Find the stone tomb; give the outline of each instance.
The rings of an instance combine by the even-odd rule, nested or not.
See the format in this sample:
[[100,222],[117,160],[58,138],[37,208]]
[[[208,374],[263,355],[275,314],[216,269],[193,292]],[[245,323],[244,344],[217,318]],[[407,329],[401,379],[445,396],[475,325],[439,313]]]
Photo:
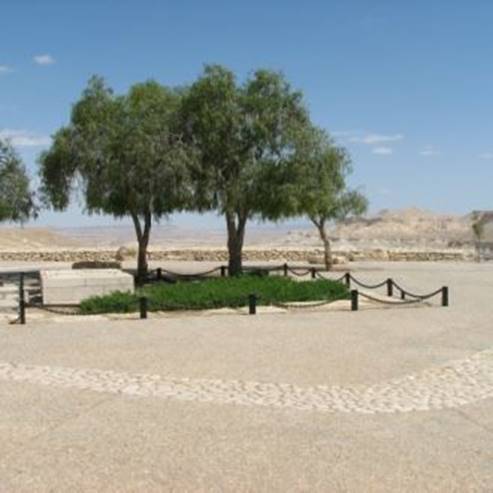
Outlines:
[[12,283],[6,283],[0,286],[0,311],[8,311],[17,310],[19,302],[19,287]]
[[134,281],[133,276],[129,274],[116,269],[80,269],[78,270],[45,270],[40,272],[43,301],[45,305],[59,305],[78,304],[83,300],[91,296],[106,294],[117,291],[128,292],[134,292]]

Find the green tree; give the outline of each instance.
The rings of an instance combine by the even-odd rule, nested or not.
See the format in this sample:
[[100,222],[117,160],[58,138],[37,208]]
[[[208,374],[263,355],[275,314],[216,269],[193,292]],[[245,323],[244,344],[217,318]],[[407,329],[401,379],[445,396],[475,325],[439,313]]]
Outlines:
[[341,221],[351,216],[361,215],[367,210],[368,201],[359,191],[348,189],[346,181],[348,176],[352,171],[350,156],[344,148],[335,145],[328,135],[323,130],[307,126],[304,131],[298,134],[296,157],[294,161],[296,165],[297,186],[295,190],[297,212],[307,216],[317,229],[324,246],[324,261],[327,271],[332,268],[333,262],[328,227],[332,221]]
[[37,209],[34,202],[34,194],[30,188],[30,182],[24,165],[21,159],[9,141],[4,141],[0,138],[0,221],[6,221],[23,222],[31,217],[36,215]]
[[72,110],[70,123],[56,132],[51,148],[40,156],[41,189],[46,202],[56,210],[64,210],[68,205],[75,187],[82,192],[87,213],[109,214],[118,219],[129,215],[133,222],[138,243],[138,281],[142,283],[147,273],[147,249],[149,244],[152,222],[170,213],[184,208],[188,199],[188,173],[189,161],[193,159],[193,150],[184,144],[177,131],[177,113],[181,96],[179,91],[162,86],[152,81],[134,85],[125,95],[115,95],[100,77],[93,77]]
[[242,84],[238,83],[233,73],[224,67],[214,65],[205,67],[204,72],[190,88],[182,102],[182,123],[186,139],[197,148],[200,156],[198,165],[192,169],[192,181],[195,185],[195,206],[199,211],[216,210],[226,218],[229,271],[232,276],[242,271],[242,252],[247,221],[253,217],[272,220],[280,218],[289,212],[288,191],[292,185],[288,171],[293,154],[293,143],[298,128],[308,120],[301,93],[293,90],[281,74],[265,70],[258,70]]

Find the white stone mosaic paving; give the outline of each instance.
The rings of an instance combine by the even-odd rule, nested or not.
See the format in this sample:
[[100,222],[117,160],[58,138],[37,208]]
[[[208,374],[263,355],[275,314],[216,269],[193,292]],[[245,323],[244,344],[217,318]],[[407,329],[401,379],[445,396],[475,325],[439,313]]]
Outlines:
[[136,374],[102,370],[30,365],[10,362],[0,362],[0,381],[18,382],[55,387],[132,396],[252,406],[261,406],[322,412],[367,413],[398,413],[459,407],[493,397],[493,348],[475,354],[471,357],[371,386],[326,386],[322,385],[303,387],[285,383],[266,383],[250,381],[180,378],[172,378],[149,374]]

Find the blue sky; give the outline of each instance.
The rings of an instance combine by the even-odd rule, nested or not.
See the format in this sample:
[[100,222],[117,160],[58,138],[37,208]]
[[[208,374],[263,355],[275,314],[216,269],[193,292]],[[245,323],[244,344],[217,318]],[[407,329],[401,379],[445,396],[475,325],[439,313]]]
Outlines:
[[[220,63],[229,66],[242,78],[255,68],[265,67],[283,71],[292,84],[303,91],[314,121],[328,130],[350,151],[355,165],[350,184],[364,188],[373,209],[417,206],[443,212],[466,213],[472,209],[493,208],[493,65],[490,58],[493,45],[493,1],[393,1],[381,0],[351,1],[214,1],[88,0],[76,2],[57,0],[3,0],[0,36],[0,135],[11,136],[34,177],[36,156],[49,141],[49,135],[66,122],[71,108],[91,74],[102,74],[116,91],[125,91],[132,83],[152,78],[169,85],[189,84],[200,72],[204,63]],[[109,218],[85,218],[78,204],[63,214],[43,213],[37,223],[61,225],[110,223]]]

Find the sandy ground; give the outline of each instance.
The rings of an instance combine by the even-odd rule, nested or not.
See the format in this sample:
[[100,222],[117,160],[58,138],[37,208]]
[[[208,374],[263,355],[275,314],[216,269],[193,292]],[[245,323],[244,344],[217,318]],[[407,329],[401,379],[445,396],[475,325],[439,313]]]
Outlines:
[[354,312],[308,313],[171,317],[164,320],[67,323],[32,322],[25,326],[0,326],[0,491],[366,491],[493,491],[493,308],[490,300],[493,287],[493,264],[361,264],[354,275],[371,282],[391,276],[411,290],[426,291],[444,285],[450,286],[451,306]]

